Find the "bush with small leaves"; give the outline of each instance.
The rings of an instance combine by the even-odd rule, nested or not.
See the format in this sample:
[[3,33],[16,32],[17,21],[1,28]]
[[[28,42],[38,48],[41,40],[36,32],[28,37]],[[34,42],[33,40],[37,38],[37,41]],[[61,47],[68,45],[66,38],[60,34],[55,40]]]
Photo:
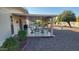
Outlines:
[[7,39],[6,40],[3,44],[1,48],[5,48],[10,51],[14,51],[19,49],[19,43],[15,37],[11,37]]
[[23,41],[26,40],[26,31],[21,30],[21,31],[18,32],[18,36],[19,38],[18,37],[19,41]]

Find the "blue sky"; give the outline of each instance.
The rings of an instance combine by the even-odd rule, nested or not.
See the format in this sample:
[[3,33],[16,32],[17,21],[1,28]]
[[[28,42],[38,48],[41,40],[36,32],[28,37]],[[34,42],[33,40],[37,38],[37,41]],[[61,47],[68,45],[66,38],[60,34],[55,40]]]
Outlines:
[[52,14],[57,15],[61,13],[65,10],[69,10],[73,11],[76,15],[77,16],[79,16],[79,7],[27,7],[27,11],[28,10],[30,14]]

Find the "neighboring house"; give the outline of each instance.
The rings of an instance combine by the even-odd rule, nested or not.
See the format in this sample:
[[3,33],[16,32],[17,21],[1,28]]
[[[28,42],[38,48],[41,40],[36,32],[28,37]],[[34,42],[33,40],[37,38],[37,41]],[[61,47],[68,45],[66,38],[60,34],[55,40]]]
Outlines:
[[[26,17],[22,16],[22,14],[28,14],[28,11],[26,9],[19,7],[0,7],[0,47],[2,45],[6,38],[7,38],[13,35],[17,34],[20,29],[23,29],[23,26],[26,22]],[[15,15],[16,13],[21,14],[19,16]]]

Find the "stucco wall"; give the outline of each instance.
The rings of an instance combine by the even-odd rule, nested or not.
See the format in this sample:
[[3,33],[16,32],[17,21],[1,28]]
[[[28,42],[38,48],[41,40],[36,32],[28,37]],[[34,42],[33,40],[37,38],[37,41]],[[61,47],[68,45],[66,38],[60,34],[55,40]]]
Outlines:
[[[56,23],[57,26],[62,26],[60,25],[64,26],[68,26],[70,25],[66,22],[60,22],[60,24]],[[79,27],[79,22],[70,22],[71,26],[74,27]]]
[[[70,22],[71,26],[75,27],[79,27],[79,22]],[[62,25],[65,26],[63,25],[69,26],[67,22],[61,22]]]
[[0,47],[5,40],[7,38],[11,35],[11,33],[10,23],[11,19],[10,21],[10,15],[5,13],[0,13]]

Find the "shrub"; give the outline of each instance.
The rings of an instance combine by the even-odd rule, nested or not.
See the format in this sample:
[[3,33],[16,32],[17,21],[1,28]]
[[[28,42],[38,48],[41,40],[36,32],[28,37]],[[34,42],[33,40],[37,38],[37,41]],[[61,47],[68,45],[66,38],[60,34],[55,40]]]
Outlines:
[[1,48],[5,48],[11,51],[12,50],[18,50],[19,48],[19,42],[13,37],[11,37],[7,39],[6,40],[3,44]]
[[18,32],[19,41],[24,41],[26,38],[26,31],[21,30],[21,31]]

